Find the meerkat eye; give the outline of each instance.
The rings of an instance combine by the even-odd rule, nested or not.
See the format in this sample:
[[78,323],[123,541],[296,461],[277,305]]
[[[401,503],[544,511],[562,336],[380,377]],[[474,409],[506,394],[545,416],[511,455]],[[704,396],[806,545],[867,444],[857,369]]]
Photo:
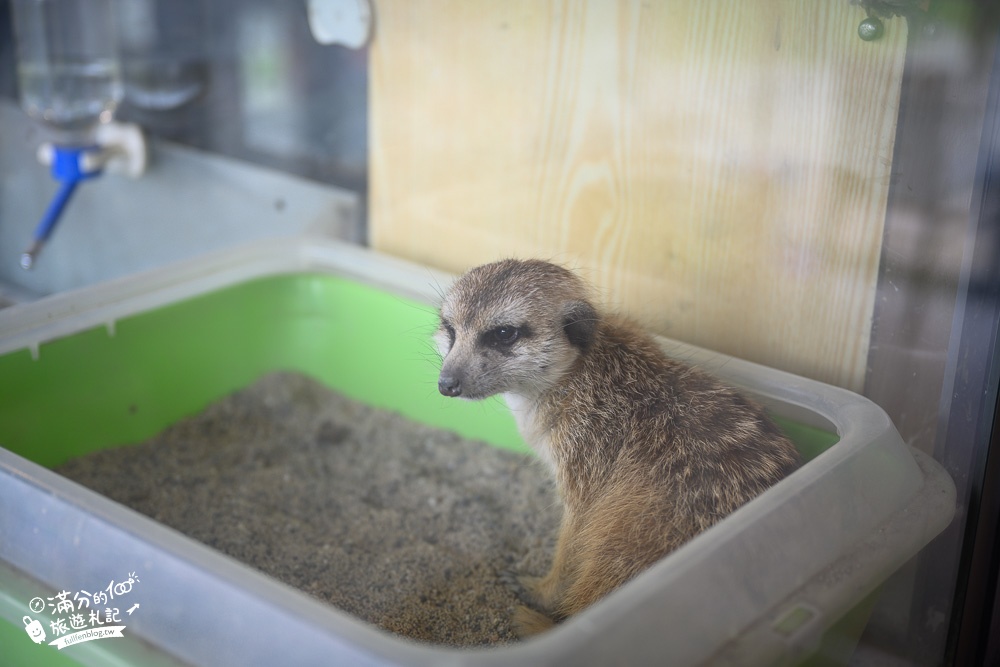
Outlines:
[[517,327],[505,325],[496,328],[491,331],[489,336],[492,343],[504,346],[508,346],[514,343],[520,336],[522,331]]

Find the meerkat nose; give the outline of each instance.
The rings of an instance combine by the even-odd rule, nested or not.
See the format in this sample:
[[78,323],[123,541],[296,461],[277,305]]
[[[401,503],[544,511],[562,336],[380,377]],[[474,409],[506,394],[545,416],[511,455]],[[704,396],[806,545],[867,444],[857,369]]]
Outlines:
[[439,378],[438,387],[441,394],[451,397],[456,397],[460,395],[462,390],[460,381],[458,378],[448,375],[442,375]]

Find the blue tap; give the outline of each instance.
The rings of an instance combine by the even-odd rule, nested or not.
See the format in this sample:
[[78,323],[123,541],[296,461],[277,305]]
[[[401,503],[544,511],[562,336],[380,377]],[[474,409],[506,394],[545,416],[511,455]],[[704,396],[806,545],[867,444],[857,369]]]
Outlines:
[[[101,147],[95,146],[53,146],[53,157],[51,167],[51,173],[54,179],[60,183],[60,187],[34,232],[32,245],[21,255],[21,266],[26,270],[32,268],[36,258],[56,226],[64,209],[81,181],[98,176],[102,170],[100,166],[87,170],[84,164],[84,157],[89,152],[100,153]],[[101,164],[101,160],[94,160],[96,164]]]

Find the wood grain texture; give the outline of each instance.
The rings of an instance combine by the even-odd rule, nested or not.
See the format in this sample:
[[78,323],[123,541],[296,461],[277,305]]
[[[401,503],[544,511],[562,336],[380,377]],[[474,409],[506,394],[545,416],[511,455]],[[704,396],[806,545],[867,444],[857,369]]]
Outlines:
[[597,285],[607,304],[630,313],[659,333],[857,390],[863,384],[906,41],[905,21],[886,21],[886,36],[874,43],[861,42],[855,30],[865,13],[845,1],[792,0],[652,2],[616,0],[376,0],[377,32],[371,53],[370,112],[370,239],[375,248],[455,272],[503,256],[540,256],[576,268]]

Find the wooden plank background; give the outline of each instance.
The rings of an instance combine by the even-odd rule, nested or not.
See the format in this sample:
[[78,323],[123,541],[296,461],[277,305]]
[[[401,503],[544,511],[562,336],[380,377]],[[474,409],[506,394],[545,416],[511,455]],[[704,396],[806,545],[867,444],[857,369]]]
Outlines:
[[605,304],[630,313],[659,333],[854,389],[863,385],[906,42],[904,20],[887,20],[883,39],[867,44],[855,32],[865,13],[845,0],[790,0],[651,2],[619,0],[376,0],[376,34],[370,56],[370,241],[375,248],[454,272],[504,256],[539,256],[576,268],[598,286]]

